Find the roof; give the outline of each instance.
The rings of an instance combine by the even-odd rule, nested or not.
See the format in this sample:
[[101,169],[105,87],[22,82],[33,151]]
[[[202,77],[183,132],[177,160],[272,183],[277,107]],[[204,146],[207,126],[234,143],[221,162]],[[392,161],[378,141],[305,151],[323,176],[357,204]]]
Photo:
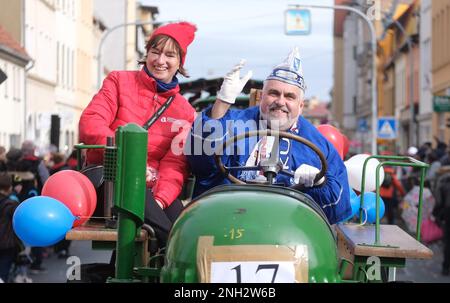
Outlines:
[[311,108],[309,108],[305,109],[305,114],[306,112],[308,116],[318,117],[322,117],[330,115],[330,112],[327,107],[328,104],[326,103],[318,103],[317,105]]
[[[343,36],[343,28],[344,22],[346,17],[349,12],[344,10],[335,10],[334,13],[334,36],[341,37]],[[348,0],[335,0],[335,5],[342,5],[347,4]]]
[[30,56],[29,56],[25,50],[20,44],[20,43],[15,40],[1,25],[0,27],[0,50],[2,50],[27,62],[31,60]]

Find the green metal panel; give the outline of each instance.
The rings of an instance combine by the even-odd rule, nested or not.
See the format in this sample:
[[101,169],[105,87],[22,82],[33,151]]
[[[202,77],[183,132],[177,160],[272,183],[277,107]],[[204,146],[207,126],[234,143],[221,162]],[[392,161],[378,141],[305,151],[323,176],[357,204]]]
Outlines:
[[147,138],[148,134],[146,130],[134,123],[130,123],[123,127],[119,127],[116,131],[116,145],[117,169],[115,174],[114,195],[114,205],[118,212],[118,229],[119,231],[117,245],[116,278],[110,281],[133,281],[133,274],[134,260],[137,254],[135,239],[139,231],[138,227],[142,225],[144,216],[145,198],[145,175],[147,155]]
[[148,134],[146,130],[134,123],[131,123],[119,128],[116,132],[117,159],[116,180],[114,188],[114,201],[115,207],[119,208],[135,216],[138,221],[138,225],[143,224],[144,211],[145,203],[142,202],[145,200],[145,176],[147,156],[147,140]]
[[173,227],[168,242],[165,265],[161,271],[161,282],[199,282],[196,267],[197,241],[200,236],[214,236],[214,245],[306,245],[308,249],[309,282],[339,282],[337,249],[333,235],[329,226],[320,215],[309,206],[290,196],[267,192],[243,191],[230,191],[222,192],[207,196],[194,203],[184,211]]

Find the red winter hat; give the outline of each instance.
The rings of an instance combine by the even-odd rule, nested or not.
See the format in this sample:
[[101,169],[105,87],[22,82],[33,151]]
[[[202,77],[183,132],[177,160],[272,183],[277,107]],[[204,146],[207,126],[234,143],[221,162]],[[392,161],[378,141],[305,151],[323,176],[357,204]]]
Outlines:
[[181,65],[184,65],[185,57],[187,53],[187,48],[193,41],[195,36],[195,32],[197,29],[195,25],[188,22],[180,22],[178,23],[173,23],[165,25],[156,29],[151,35],[150,40],[159,35],[166,35],[174,39],[179,45],[183,51],[181,61]]

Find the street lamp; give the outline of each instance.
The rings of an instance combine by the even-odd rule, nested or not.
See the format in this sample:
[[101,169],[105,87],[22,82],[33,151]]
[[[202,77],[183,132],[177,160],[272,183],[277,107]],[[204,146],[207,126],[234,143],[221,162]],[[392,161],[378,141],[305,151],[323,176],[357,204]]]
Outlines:
[[310,5],[296,4],[294,5],[289,5],[298,8],[319,8],[324,9],[343,10],[352,12],[356,14],[366,21],[369,28],[371,34],[372,58],[372,98],[372,132],[371,153],[376,156],[377,153],[377,120],[378,116],[377,87],[376,55],[377,53],[377,43],[376,34],[374,26],[369,18],[364,14],[360,11],[352,7],[344,5]]
[[101,39],[98,47],[97,56],[98,61],[97,64],[97,73],[98,71],[97,78],[97,88],[99,89],[101,86],[102,75],[101,68],[102,70],[101,53],[103,44],[105,40],[109,35],[110,33],[119,28],[128,26],[133,25],[151,25],[160,24],[173,23],[178,21],[149,21],[145,22],[137,21],[135,22],[125,23],[117,25],[107,30],[106,30]]

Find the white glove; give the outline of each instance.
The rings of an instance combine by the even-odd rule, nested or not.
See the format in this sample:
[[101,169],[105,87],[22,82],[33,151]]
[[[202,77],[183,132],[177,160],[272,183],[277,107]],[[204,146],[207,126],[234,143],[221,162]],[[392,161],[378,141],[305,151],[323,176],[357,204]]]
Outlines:
[[252,71],[250,71],[242,78],[240,78],[240,71],[245,64],[245,60],[243,58],[239,64],[235,65],[233,69],[224,77],[224,81],[222,85],[220,90],[217,95],[217,99],[219,99],[225,102],[230,104],[234,104],[237,97],[241,92],[245,85],[252,76]]
[[161,209],[164,209],[164,207],[162,203],[163,202],[158,201],[160,200],[155,199],[156,202]]
[[302,164],[301,166],[297,168],[294,174],[294,182],[297,184],[301,184],[305,186],[306,187],[311,187],[315,185],[319,185],[323,183],[326,177],[322,177],[316,184],[314,184],[314,180],[316,176],[320,171],[315,167],[306,164]]
[[146,172],[146,182],[149,183],[156,182],[158,178],[158,171],[152,167],[148,166],[147,165]]

